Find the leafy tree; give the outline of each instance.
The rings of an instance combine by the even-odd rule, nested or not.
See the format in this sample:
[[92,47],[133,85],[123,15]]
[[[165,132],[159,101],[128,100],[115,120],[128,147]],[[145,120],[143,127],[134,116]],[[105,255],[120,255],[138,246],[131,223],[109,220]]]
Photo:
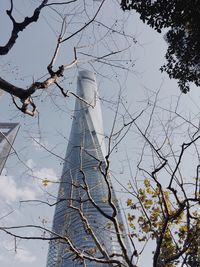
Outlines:
[[197,228],[196,231],[196,235],[195,235],[190,247],[189,251],[188,252],[188,256],[186,260],[186,262],[189,266],[194,267],[199,267],[200,265],[200,226],[198,225],[195,227]]
[[[153,267],[160,267],[185,266],[199,266],[199,238],[200,224],[199,215],[200,192],[199,169],[199,144],[200,138],[198,131],[197,120],[189,121],[176,110],[170,109],[169,111],[157,103],[149,100],[153,108],[149,113],[149,122],[144,127],[139,123],[141,117],[134,123],[141,136],[144,138],[144,144],[139,157],[138,161],[136,174],[131,176],[128,186],[128,192],[133,196],[128,198],[127,205],[129,209],[127,217],[128,222],[131,229],[130,233],[134,241],[136,240],[140,242],[142,247],[135,254],[138,259],[149,242],[151,244],[153,256]],[[164,118],[162,111],[167,115],[169,119]],[[178,139],[174,139],[178,128]],[[192,166],[189,173],[186,169]],[[179,133],[183,130],[183,134]],[[191,160],[190,155],[193,155]]]
[[187,93],[189,90],[189,86],[190,82],[194,83],[196,86],[200,86],[200,19],[200,2],[197,0],[176,0],[168,1],[158,0],[154,1],[146,0],[121,0],[121,6],[123,10],[129,10],[133,9],[140,14],[140,19],[159,33],[164,32],[166,37],[164,37],[168,44],[168,48],[165,56],[167,61],[165,65],[161,67],[161,71],[166,71],[170,78],[177,79],[180,89],[183,93]]

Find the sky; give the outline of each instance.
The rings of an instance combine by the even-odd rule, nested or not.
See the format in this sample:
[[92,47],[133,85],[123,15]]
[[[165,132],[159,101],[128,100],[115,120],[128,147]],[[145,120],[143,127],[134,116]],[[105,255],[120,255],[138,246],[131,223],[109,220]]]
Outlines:
[[[73,59],[73,46],[77,47],[79,63],[66,72],[62,83],[68,91],[76,92],[76,79],[78,71],[82,69],[94,70],[97,74],[99,93],[102,100],[102,107],[105,135],[109,135],[116,109],[116,105],[119,94],[127,106],[130,113],[135,115],[146,105],[146,101],[160,89],[159,98],[163,106],[168,107],[180,97],[179,110],[186,116],[198,114],[199,90],[193,86],[190,95],[181,95],[176,82],[168,78],[166,74],[161,74],[159,68],[165,61],[164,56],[167,46],[162,35],[157,33],[142,23],[134,12],[124,14],[120,9],[117,1],[107,0],[102,10],[98,15],[97,20],[113,27],[114,31],[110,31],[99,23],[89,28],[63,44],[60,51],[55,67],[70,63]],[[11,98],[7,93],[0,97],[0,106],[1,122],[20,122],[20,129],[14,145],[16,153],[12,153],[0,178],[0,225],[14,225],[39,224],[51,228],[52,218],[54,210],[46,205],[30,202],[22,202],[26,200],[34,200],[55,201],[57,187],[63,164],[62,159],[65,155],[73,112],[74,99],[72,95],[65,100],[57,88],[53,87],[45,92],[39,93],[34,99],[39,113],[33,118],[23,114],[13,105]],[[61,21],[60,16],[47,7],[42,13],[39,21],[31,25],[20,34],[16,43],[8,55],[2,57],[0,64],[1,77],[16,85],[26,88],[35,80],[45,77],[47,72],[46,68],[51,59],[56,43],[56,37],[59,33]],[[38,267],[45,266],[48,246],[48,241],[17,240],[4,233],[0,232],[0,266],[7,267]],[[117,179],[113,182],[117,190],[121,191],[118,180],[126,186],[129,178],[129,173],[124,162],[127,154],[130,159],[134,172],[140,147],[135,136],[130,132],[118,148],[112,159],[112,169]],[[95,1],[85,7],[89,13],[77,12],[83,10],[79,1],[65,10],[60,9],[66,16],[66,36],[68,36],[85,23],[101,2]],[[0,25],[4,25],[0,30],[0,45],[4,44],[10,35],[11,25],[5,13],[10,1],[1,0]],[[24,15],[31,15],[33,9],[39,1],[14,1],[14,14],[20,21]],[[128,70],[102,63],[94,62],[88,54],[100,56],[127,48],[124,52],[111,57],[111,64],[124,64],[128,66]],[[36,235],[40,236],[45,234],[33,228],[16,232],[25,235]],[[52,181],[45,187],[42,182],[46,178]],[[115,31],[127,32],[127,37],[122,36]],[[146,254],[150,259],[151,255],[150,249]],[[138,266],[144,266],[146,258]],[[119,193],[119,198],[126,199],[123,195]],[[120,127],[120,118],[116,127]],[[123,178],[120,177],[119,173],[123,173]]]

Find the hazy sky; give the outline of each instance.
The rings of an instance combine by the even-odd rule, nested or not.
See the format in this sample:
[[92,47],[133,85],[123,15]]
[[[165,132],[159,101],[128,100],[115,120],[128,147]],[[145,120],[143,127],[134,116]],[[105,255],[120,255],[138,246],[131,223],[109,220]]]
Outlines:
[[[62,160],[50,154],[41,147],[38,142],[60,156],[64,156],[67,144],[73,111],[74,100],[72,96],[64,99],[58,90],[54,87],[35,98],[39,113],[35,118],[23,115],[15,108],[9,95],[5,93],[0,100],[0,107],[1,121],[20,122],[21,126],[14,147],[17,152],[9,158],[4,173],[0,178],[0,218],[7,216],[0,220],[1,225],[42,224],[50,228],[52,220],[53,209],[43,205],[19,202],[23,200],[34,199],[53,200],[57,190],[56,182],[44,187],[41,180],[47,177],[54,182],[58,181],[62,168]],[[161,74],[159,68],[164,62],[164,56],[167,46],[161,35],[142,24],[135,13],[124,15],[115,1],[107,0],[104,8],[97,19],[109,25],[116,24],[115,29],[124,24],[124,30],[135,38],[136,44],[130,38],[124,39],[119,35],[113,33],[110,35],[101,27],[94,29],[90,26],[89,30],[65,43],[62,48],[56,66],[68,63],[73,59],[73,46],[79,47],[79,52],[80,63],[65,74],[64,86],[75,93],[77,72],[82,68],[93,70],[92,63],[82,53],[99,53],[99,55],[125,47],[131,46],[127,51],[117,56],[123,60],[127,60],[130,72],[120,70],[110,66],[95,63],[95,71],[98,71],[97,76],[100,97],[104,99],[102,105],[105,134],[109,133],[116,107],[105,100],[116,101],[120,90],[130,112],[137,113],[144,104],[146,98],[160,89],[159,97],[164,105],[169,106],[171,101],[180,95],[176,82],[169,80],[166,74]],[[1,77],[19,86],[26,88],[34,81],[47,73],[46,67],[50,60],[54,50],[61,19],[51,10],[45,8],[38,23],[33,24],[21,33],[15,45],[8,55],[3,57],[0,63]],[[0,232],[0,267],[38,267],[45,266],[47,254],[48,242],[44,241],[28,241],[18,240],[16,245],[14,238]],[[74,10],[80,9],[80,1],[66,11],[67,31],[68,35],[83,24],[83,17],[87,20],[85,13],[73,14]],[[198,113],[199,91],[194,86],[191,93],[186,96],[181,96],[180,108],[186,115],[190,108],[194,113]],[[1,0],[0,17],[0,44],[3,45],[10,34],[10,23],[5,14],[9,1]],[[34,6],[39,1],[24,1],[20,0],[14,2],[16,16],[21,19],[22,15],[31,14]],[[132,159],[136,160],[134,139],[130,134],[123,144]],[[121,166],[118,162],[123,159],[125,150],[119,148],[119,153],[113,157],[113,168],[119,173]],[[33,229],[17,232],[23,235],[36,235],[41,236],[42,233]],[[87,8],[90,13],[100,2],[94,1],[93,5]],[[128,174],[126,172],[122,182],[127,183]],[[145,266],[145,261],[141,261],[141,266]],[[131,64],[128,59],[132,59]]]

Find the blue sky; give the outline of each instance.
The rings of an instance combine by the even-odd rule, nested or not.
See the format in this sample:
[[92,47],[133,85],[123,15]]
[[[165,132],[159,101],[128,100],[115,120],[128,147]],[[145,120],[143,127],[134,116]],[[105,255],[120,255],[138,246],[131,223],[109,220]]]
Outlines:
[[[50,228],[52,220],[53,209],[45,205],[37,205],[29,203],[20,203],[21,200],[35,199],[50,200],[55,199],[57,188],[57,182],[62,169],[62,158],[65,153],[73,112],[74,98],[71,96],[65,100],[56,88],[52,87],[46,92],[41,93],[35,100],[38,108],[39,114],[34,118],[23,115],[15,108],[9,95],[5,94],[0,98],[0,107],[1,121],[19,122],[21,126],[14,147],[17,152],[10,157],[0,181],[0,205],[1,209],[0,217],[6,217],[0,220],[1,225],[42,224]],[[140,110],[148,96],[160,90],[159,98],[167,107],[173,99],[177,99],[180,94],[175,81],[169,79],[166,74],[161,74],[159,68],[164,62],[164,56],[167,46],[161,35],[141,23],[136,14],[123,13],[113,1],[106,1],[103,11],[99,14],[98,19],[109,25],[116,23],[118,28],[125,24],[124,29],[128,34],[132,34],[137,41],[136,45],[116,35],[107,36],[101,28],[94,33],[92,28],[80,35],[63,44],[58,59],[57,66],[71,62],[73,58],[73,46],[79,47],[80,62],[65,74],[64,86],[75,93],[76,87],[76,78],[79,69],[84,68],[92,70],[92,63],[80,53],[95,53],[104,54],[130,45],[130,49],[118,56],[123,60],[132,58],[134,65],[130,72],[123,71],[99,64],[95,64],[95,68],[98,72],[97,77],[100,97],[104,99],[102,103],[103,116],[105,133],[109,134],[115,112],[115,105],[106,102],[112,100],[117,101],[119,90],[131,113],[136,113]],[[60,18],[49,9],[45,9],[38,23],[33,24],[21,33],[15,45],[8,55],[2,58],[0,65],[1,77],[19,86],[26,88],[34,81],[47,73],[46,67],[50,60],[56,44],[56,36],[59,32]],[[1,242],[0,247],[0,265],[4,267],[38,267],[45,266],[48,242],[42,241],[29,241],[17,240],[17,245],[15,250],[15,240],[4,233],[0,233]],[[112,167],[116,174],[121,171],[122,165],[117,163],[124,161],[126,151],[135,162],[137,146],[134,142],[134,138],[129,134],[117,153],[113,157]],[[180,109],[187,117],[190,109],[195,115],[198,111],[199,90],[193,86],[191,94],[181,96]],[[1,0],[0,25],[4,25],[0,30],[0,44],[4,44],[9,35],[10,25],[5,13],[9,1]],[[67,11],[67,35],[80,26],[83,20],[82,16],[87,20],[84,14],[72,15],[74,7]],[[14,11],[19,20],[23,14],[30,14],[37,1],[21,1],[14,1],[15,7]],[[42,235],[41,231],[32,230],[19,232],[25,234]],[[43,186],[42,181],[45,177],[53,181],[47,187]],[[56,157],[43,149],[38,142],[61,157]],[[127,184],[129,173],[125,172],[122,183]],[[96,9],[99,2],[94,2],[92,6],[88,7],[88,10]],[[116,181],[115,187],[120,188]],[[100,41],[104,35],[105,41]],[[151,257],[150,249],[147,253]]]

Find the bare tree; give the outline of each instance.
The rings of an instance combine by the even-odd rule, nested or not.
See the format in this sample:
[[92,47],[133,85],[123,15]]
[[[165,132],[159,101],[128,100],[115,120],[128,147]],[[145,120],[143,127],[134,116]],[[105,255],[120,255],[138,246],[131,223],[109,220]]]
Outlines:
[[[122,217],[119,213],[120,208],[113,189],[110,172],[110,158],[116,145],[112,146],[113,139],[117,135],[119,139],[117,143],[121,142],[135,120],[139,119],[140,113],[136,118],[132,119],[122,127],[119,131],[115,132],[115,125],[117,116],[115,116],[114,123],[108,141],[108,152],[104,159],[101,160],[88,152],[84,147],[79,147],[81,160],[84,160],[83,154],[88,157],[87,162],[90,163],[88,176],[86,175],[88,167],[81,163],[77,170],[82,178],[77,181],[77,177],[71,173],[71,182],[69,182],[69,173],[63,173],[60,183],[60,188],[57,201],[50,203],[48,201],[36,200],[27,200],[21,201],[21,205],[35,203],[45,205],[52,207],[56,206],[58,210],[65,212],[65,207],[68,207],[68,213],[70,213],[80,220],[78,229],[90,244],[90,246],[84,249],[81,245],[76,243],[75,238],[71,233],[72,229],[71,221],[65,214],[65,231],[63,232],[61,226],[54,226],[52,230],[45,226],[37,225],[0,226],[0,230],[16,239],[27,240],[43,240],[50,241],[50,256],[54,257],[53,251],[51,251],[51,247],[64,246],[64,250],[67,258],[78,263],[83,266],[87,266],[87,262],[93,262],[108,266],[135,266],[133,258],[136,252],[127,241],[128,239],[134,245],[123,223]],[[112,255],[105,245],[106,241],[101,238],[101,231],[106,231],[109,241],[114,243],[117,250]],[[101,175],[103,180],[98,190],[98,184],[91,184],[91,175],[96,176]],[[38,231],[38,235],[29,235],[23,234],[23,230],[34,229]],[[92,207],[99,213],[98,218],[94,218],[87,211]],[[62,186],[69,188],[70,193],[69,198],[66,197]],[[42,182],[45,187],[52,182],[46,178]],[[99,194],[100,198],[96,196],[98,191],[103,185],[102,194]],[[79,235],[78,232],[74,234]],[[60,157],[55,154],[54,156]],[[15,249],[17,250],[17,244]]]
[[[22,86],[18,86],[13,76],[9,79],[6,74],[0,76],[0,89],[10,95],[13,103],[18,110],[26,114],[33,116],[37,115],[37,102],[41,97],[42,93],[52,90],[54,96],[60,94],[62,98],[72,95],[89,106],[91,105],[71,90],[68,89],[65,82],[68,78],[68,72],[72,69],[83,69],[85,65],[100,75],[114,76],[119,71],[125,74],[130,71],[134,66],[129,48],[136,43],[134,37],[127,34],[123,23],[124,19],[118,21],[105,18],[102,14],[108,11],[111,4],[109,1],[91,1],[91,2],[75,0],[69,1],[30,1],[30,10],[21,11],[20,16],[18,11],[21,6],[18,2],[11,0],[6,5],[10,4],[8,8],[4,8],[5,16],[7,16],[7,29],[10,30],[10,35],[4,45],[0,46],[0,55],[7,57],[10,53],[14,53],[18,42],[23,39],[24,32],[31,31],[33,26],[38,27],[38,34],[40,31],[40,24],[42,20],[46,22],[54,34],[54,40],[49,42],[48,47],[52,52],[47,65],[43,64],[44,69],[37,77],[32,79],[32,83],[24,81]],[[131,259],[128,254],[127,244],[124,243],[124,237],[127,233],[122,231],[122,224],[118,217],[117,208],[113,200],[110,179],[108,176],[110,155],[107,156],[107,168],[101,166],[106,164],[99,161],[97,167],[104,178],[108,196],[106,194],[102,201],[103,205],[107,205],[113,214],[107,214],[101,209],[101,205],[95,203],[87,183],[87,178],[83,170],[80,165],[80,172],[82,175],[83,185],[76,185],[72,180],[71,191],[82,190],[87,197],[87,200],[78,199],[73,197],[69,198],[55,200],[56,196],[53,195],[54,201],[50,202],[46,200],[27,200],[26,203],[32,204],[42,204],[53,207],[69,200],[71,210],[78,214],[86,235],[91,239],[95,246],[84,252],[81,247],[78,247],[70,237],[64,234],[59,234],[51,230],[51,226],[32,224],[27,224],[15,226],[5,226],[3,222],[0,229],[7,234],[14,238],[14,251],[18,251],[18,240],[46,240],[58,242],[67,246],[73,258],[80,262],[85,266],[87,261],[98,262],[104,264],[111,264],[114,266],[134,266]],[[99,238],[85,211],[85,202],[89,203],[94,206],[107,221],[107,231],[111,233],[116,231],[116,239],[120,246],[122,252],[117,255],[110,255],[105,249],[102,242]],[[33,175],[37,179],[33,171],[28,165],[26,161],[16,149],[12,146],[12,150],[28,173]],[[57,157],[60,160],[65,161],[62,157],[44,146],[40,144],[44,149],[49,150],[51,156]],[[42,178],[42,185],[46,188],[51,182],[48,178]],[[46,48],[41,45],[40,50],[34,56],[39,58]],[[9,217],[13,210],[4,214],[1,219]],[[26,231],[35,229],[36,234],[26,234]],[[42,38],[48,38],[48,33],[42,31]],[[22,42],[24,49],[29,49],[29,44]],[[25,67],[31,68],[32,61]],[[21,16],[23,12],[31,15]],[[40,119],[38,115],[38,125]],[[100,69],[104,66],[103,70]]]
[[[96,169],[101,173],[106,185],[107,193],[102,200],[102,205],[108,205],[112,212],[107,215],[101,207],[101,203],[97,204],[94,198],[93,191],[88,185],[88,178],[81,164],[79,170],[83,183],[77,184],[73,177],[70,185],[71,195],[69,199],[63,198],[61,191],[60,198],[55,202],[51,202],[39,200],[28,200],[24,203],[40,203],[51,207],[67,201],[72,211],[78,214],[87,238],[91,238],[96,245],[85,251],[75,244],[68,233],[58,234],[46,226],[36,225],[10,226],[1,227],[1,230],[18,239],[34,239],[48,240],[66,245],[69,256],[86,266],[88,261],[117,266],[140,266],[139,262],[144,256],[149,243],[153,253],[153,266],[199,266],[199,242],[198,238],[199,234],[199,193],[200,189],[199,174],[199,133],[198,118],[190,119],[182,115],[179,111],[179,100],[167,109],[159,102],[157,93],[146,101],[143,109],[133,117],[128,110],[124,102],[123,98],[119,97],[112,127],[108,140],[108,152],[105,158],[105,164],[92,156],[88,154],[96,163]],[[130,158],[126,160],[131,178],[126,187],[121,181],[126,196],[127,210],[125,214],[129,228],[122,228],[121,221],[117,214],[118,206],[112,188],[111,177],[120,181],[120,178],[116,178],[113,171],[110,167],[110,162],[117,147],[122,146],[130,132],[133,139],[133,133],[140,141],[140,147],[138,161],[135,166]],[[114,255],[107,253],[102,242],[96,233],[96,229],[85,211],[85,203],[94,206],[107,221],[107,231],[115,231],[117,235],[117,241],[121,248],[122,253]],[[38,236],[23,235],[23,230],[29,228],[39,229]],[[124,241],[124,236],[128,236],[132,245],[131,254],[128,257],[129,246]],[[52,181],[44,178],[43,183],[45,187]],[[78,198],[77,191],[82,193]],[[187,162],[191,163],[188,169]],[[84,149],[80,147],[80,153]],[[179,139],[175,138],[178,133]],[[131,170],[135,167],[135,172]]]
[[[23,36],[23,31],[26,31],[34,23],[38,23],[42,16],[54,16],[58,26],[56,33],[55,45],[53,54],[46,67],[47,71],[46,78],[39,81],[35,81],[30,85],[26,86],[26,89],[13,84],[0,76],[0,89],[8,93],[12,96],[13,102],[18,109],[27,114],[33,116],[36,114],[36,106],[33,97],[37,94],[38,90],[46,90],[53,85],[59,89],[64,97],[74,94],[62,86],[61,82],[67,73],[67,71],[75,66],[77,67],[84,63],[91,64],[95,69],[95,62],[116,69],[118,68],[127,71],[131,69],[132,61],[131,57],[119,58],[127,51],[130,56],[129,48],[136,43],[134,37],[127,34],[124,30],[124,26],[116,20],[114,24],[109,24],[103,20],[101,22],[101,15],[109,5],[108,1],[94,2],[89,4],[84,1],[75,0],[62,2],[43,0],[38,6],[33,9],[33,13],[30,17],[26,16],[21,22],[18,22],[13,13],[18,4],[14,0],[10,0],[10,8],[5,11],[12,24],[10,36],[6,44],[0,47],[0,56],[8,54],[18,40],[19,36]],[[73,60],[69,63],[64,62],[60,65],[56,64],[60,51],[65,45],[74,40],[74,51]],[[116,43],[115,37],[123,43],[123,47]],[[74,26],[73,17],[77,18],[77,22],[78,26]],[[16,99],[20,100],[21,104],[17,104]],[[45,39],[46,34],[44,31],[43,35]],[[99,46],[102,46],[100,53]],[[80,19],[78,14],[81,14]],[[65,54],[70,53],[66,51]]]
[[[198,120],[184,117],[179,111],[177,101],[174,108],[165,109],[159,102],[156,96],[153,101],[150,97],[145,103],[145,107],[133,116],[120,95],[117,104],[109,101],[109,108],[115,110],[114,122],[108,138],[108,151],[104,165],[102,161],[98,161],[96,167],[104,179],[107,191],[102,203],[106,204],[112,211],[111,215],[106,214],[95,201],[87,182],[88,177],[81,165],[79,171],[82,177],[82,184],[77,185],[72,176],[71,190],[72,194],[69,199],[63,198],[51,202],[44,200],[25,200],[26,203],[43,204],[52,207],[60,203],[68,201],[72,210],[79,215],[85,233],[92,239],[95,244],[90,250],[84,251],[74,243],[67,234],[58,234],[45,225],[29,225],[9,226],[1,225],[0,230],[12,236],[16,240],[20,239],[29,240],[48,240],[66,244],[73,258],[80,262],[85,266],[87,261],[96,262],[118,266],[137,266],[150,242],[153,249],[153,266],[195,266],[199,265],[199,239],[195,238],[199,235],[199,196],[200,192],[199,171],[199,127]],[[40,92],[48,91],[50,86],[56,91],[61,92],[61,96],[67,97],[71,95],[85,101],[67,88],[64,82],[71,68],[80,68],[86,64],[100,75],[104,75],[109,68],[107,77],[116,75],[118,69],[122,74],[130,71],[134,65],[129,48],[136,43],[135,39],[126,32],[123,26],[125,22],[116,20],[109,24],[103,20],[101,15],[106,9],[107,1],[95,2],[93,6],[84,1],[41,1],[33,10],[32,15],[18,22],[13,13],[17,3],[11,0],[9,8],[6,12],[8,17],[12,23],[11,35],[5,45],[0,47],[0,55],[5,55],[14,49],[19,37],[35,23],[39,23],[42,13],[45,18],[50,14],[54,16],[56,23],[56,30],[55,47],[52,47],[52,55],[45,67],[48,71],[42,79],[33,79],[33,83],[20,87],[3,77],[0,78],[0,89],[10,94],[16,107],[24,113],[32,116],[36,115],[36,97],[40,98]],[[114,175],[110,166],[110,161],[117,148],[123,145],[127,135],[131,135],[131,144],[136,137],[140,144],[139,157],[136,165],[127,157],[127,163],[131,178],[127,186],[122,185],[126,194],[126,199],[128,211],[125,211],[129,228],[123,230],[120,220],[117,215],[117,204],[114,197],[110,177]],[[121,248],[122,254],[111,255],[104,249],[103,245],[83,208],[85,202],[88,202],[96,208],[102,216],[106,218],[108,231],[116,230],[117,235],[117,241]],[[63,161],[62,156],[40,143],[41,147],[53,156]],[[132,245],[132,254],[128,256],[128,245],[124,243],[123,236],[128,236]],[[87,199],[74,198],[73,193],[76,189],[83,191]],[[37,229],[38,235],[25,234],[23,229]],[[41,182],[46,189],[52,181],[45,177]],[[63,51],[68,55],[67,60],[58,58]],[[73,55],[66,47],[66,43],[73,47]],[[17,151],[13,150],[22,164],[26,164],[20,157]],[[122,46],[116,41],[115,36],[124,41]],[[1,219],[10,215],[13,211],[8,211]],[[189,161],[190,169],[186,168]],[[73,22],[74,16],[78,20]],[[135,169],[133,173],[132,169],[133,165]],[[103,65],[105,69],[101,71]],[[18,100],[23,104],[18,104]]]

